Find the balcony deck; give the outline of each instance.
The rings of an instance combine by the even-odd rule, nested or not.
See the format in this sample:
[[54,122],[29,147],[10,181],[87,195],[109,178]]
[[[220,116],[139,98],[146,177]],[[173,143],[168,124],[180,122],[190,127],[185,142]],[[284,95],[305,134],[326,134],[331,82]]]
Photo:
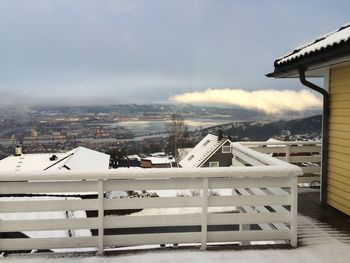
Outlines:
[[[298,201],[298,211],[299,215],[298,230],[298,245],[300,246],[313,244],[314,242],[328,244],[333,242],[350,243],[350,218],[338,211],[330,207],[322,207],[320,204],[319,191],[309,191],[305,192],[299,190]],[[318,229],[314,228],[318,226]]]
[[[41,174],[33,173],[1,174],[1,192],[10,195],[23,193],[94,192],[96,197],[91,200],[24,200],[20,201],[6,200],[0,203],[1,210],[9,213],[38,212],[86,210],[98,212],[91,218],[44,219],[39,222],[32,219],[13,221],[3,220],[0,224],[4,232],[23,231],[47,231],[58,229],[66,231],[83,228],[99,230],[93,236],[34,239],[17,238],[0,240],[0,250],[16,250],[20,247],[28,250],[79,247],[98,247],[100,254],[105,248],[125,246],[171,244],[199,243],[204,250],[209,242],[211,247],[213,242],[230,243],[239,248],[253,245],[258,241],[268,241],[275,245],[285,244],[306,246],[319,243],[348,243],[350,239],[350,226],[348,220],[330,209],[324,209],[319,204],[319,192],[311,189],[299,188],[299,212],[297,216],[297,182],[303,173],[295,164],[300,164],[303,168],[316,167],[315,174],[319,169],[319,165],[314,167],[313,162],[319,163],[320,146],[314,146],[315,142],[304,145],[294,142],[285,147],[281,145],[252,149],[239,143],[232,144],[236,167],[198,169],[147,169],[139,171],[111,171],[103,173],[51,173]],[[198,189],[203,194],[190,197],[169,197],[134,199],[108,199],[104,193],[111,191],[131,189],[157,190],[182,189]],[[199,207],[200,212],[192,214],[161,214],[110,218],[105,216],[105,211],[113,209],[145,209],[154,208],[167,209],[176,207]],[[173,231],[154,232],[136,236],[135,233],[110,233],[106,229],[143,228],[153,228],[176,227]],[[235,212],[229,211],[213,213],[210,209],[214,207],[234,207],[238,208]],[[210,195],[209,190],[222,189],[230,190],[230,194],[221,196]],[[199,229],[183,232],[179,227],[195,226]],[[233,224],[236,228],[226,228]],[[277,152],[277,159],[272,156]],[[217,226],[223,227],[219,232]]]

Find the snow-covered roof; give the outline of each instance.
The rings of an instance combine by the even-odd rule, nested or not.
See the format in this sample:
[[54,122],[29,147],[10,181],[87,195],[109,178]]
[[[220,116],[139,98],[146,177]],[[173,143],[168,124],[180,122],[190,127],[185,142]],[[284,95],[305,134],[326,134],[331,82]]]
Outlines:
[[194,148],[179,148],[178,151],[178,157],[180,161]]
[[0,160],[0,171],[29,171],[56,170],[65,169],[69,170],[90,171],[105,170],[109,168],[109,162],[110,156],[106,154],[83,147],[78,147],[74,149],[65,153],[44,153],[22,154],[18,156],[10,156],[4,159]]
[[43,170],[48,167],[60,160],[65,158],[70,154],[66,153],[54,153],[57,157],[56,161],[50,161],[50,158],[54,155],[51,153],[39,153],[35,154],[23,154],[19,156],[10,156],[0,160],[0,171],[24,171],[39,170]]
[[296,49],[290,53],[286,54],[287,55],[282,56],[275,61],[275,66],[279,66],[297,59],[305,57],[326,49],[330,48],[335,47],[350,40],[350,23],[345,25],[334,31],[322,36],[311,42]]
[[209,134],[201,140],[180,162],[178,163],[184,168],[193,168],[200,167],[210,156],[216,152],[216,150],[229,140],[225,138],[221,140],[218,140],[218,136],[211,134]]
[[279,143],[283,142],[283,141],[276,139],[272,138],[268,138],[270,139],[266,140],[266,142],[271,143]]
[[141,161],[141,157],[139,155],[135,154],[136,155],[129,155],[126,157],[130,160],[134,160]]
[[163,157],[167,156],[165,152],[154,152],[156,153],[151,153],[150,156],[155,157]]
[[172,156],[168,156],[170,157],[150,157],[142,158],[142,160],[151,161],[152,164],[169,164],[176,161],[175,160]]
[[79,147],[77,148],[76,148],[74,153],[71,157],[67,158],[67,160],[64,165],[64,166],[69,168],[70,170],[89,171],[96,171],[109,169],[109,163],[110,157],[109,155],[83,147]]
[[[270,143],[265,146],[269,147],[284,147],[286,146],[280,144],[284,142],[283,141],[271,138],[269,139],[265,142]],[[271,144],[272,143],[277,143],[275,144]]]

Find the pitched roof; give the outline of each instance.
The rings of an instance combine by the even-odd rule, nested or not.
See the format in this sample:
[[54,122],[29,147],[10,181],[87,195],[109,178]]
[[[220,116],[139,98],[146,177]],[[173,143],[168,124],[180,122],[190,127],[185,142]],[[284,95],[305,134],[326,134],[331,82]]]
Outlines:
[[194,148],[178,148],[178,159],[180,160],[184,159],[184,157]]
[[201,140],[180,162],[178,163],[184,168],[194,168],[199,167],[219,148],[229,140],[225,138],[221,140],[218,140],[218,136],[211,134],[209,134]]
[[129,155],[128,154],[127,159],[132,160],[134,160],[141,161],[141,157],[139,155],[135,154],[133,155]]
[[[83,147],[78,147],[74,149],[65,153],[43,153],[23,154],[19,156],[10,156],[0,161],[0,171],[30,171],[37,170],[35,171],[46,170],[57,170],[61,169],[85,171],[91,171],[104,170],[109,168],[109,162],[110,156],[106,154]],[[56,155],[56,158],[50,158]]]
[[344,56],[346,55],[350,55],[350,23],[349,23],[342,26],[336,30],[322,36],[309,43],[297,48],[291,52],[276,59],[274,63],[275,69],[273,73],[267,74],[267,76],[274,76],[278,73],[284,71],[289,70],[292,68],[296,68],[304,63],[310,65],[321,62]]
[[280,58],[276,59],[275,64],[280,65],[287,63],[291,61],[315,54],[316,52],[323,51],[327,49],[336,47],[338,45],[349,41],[350,37],[350,23],[345,25],[334,31],[322,36],[311,42],[296,49],[290,53],[280,57]]
[[74,154],[71,155],[71,157],[67,158],[67,161],[65,161],[64,166],[69,168],[71,170],[88,171],[92,171],[105,170],[109,168],[109,164],[110,156],[106,154],[96,151],[83,147],[78,147],[77,149],[76,147]]

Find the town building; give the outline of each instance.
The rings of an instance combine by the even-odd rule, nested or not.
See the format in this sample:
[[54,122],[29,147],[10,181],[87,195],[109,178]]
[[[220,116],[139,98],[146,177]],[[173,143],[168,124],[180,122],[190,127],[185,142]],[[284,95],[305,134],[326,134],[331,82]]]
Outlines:
[[177,168],[178,166],[176,161],[173,156],[156,157],[150,156],[152,157],[146,157],[141,159],[141,167],[144,168],[169,168],[173,167]]
[[0,160],[0,171],[43,171],[64,170],[87,171],[100,171],[109,169],[109,162],[110,156],[106,154],[83,147],[78,147],[70,151],[63,153],[35,153],[27,154],[22,152],[21,148],[17,148],[16,154]]
[[226,167],[232,165],[232,159],[231,146],[230,148],[231,141],[225,137],[209,134],[202,139],[199,143],[182,158],[179,163],[181,167],[186,168],[211,167]]

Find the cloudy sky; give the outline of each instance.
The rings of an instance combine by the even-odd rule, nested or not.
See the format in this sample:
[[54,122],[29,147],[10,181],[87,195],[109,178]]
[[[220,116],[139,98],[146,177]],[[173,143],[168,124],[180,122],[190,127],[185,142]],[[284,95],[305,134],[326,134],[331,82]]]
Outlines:
[[[28,102],[55,103],[109,103],[184,102],[187,95],[203,96],[203,103],[208,103],[207,94],[214,90],[252,92],[259,90],[269,90],[274,89],[304,93],[301,86],[297,81],[268,79],[265,74],[272,71],[274,59],[311,40],[348,22],[349,18],[350,1],[331,0],[276,1],[194,0],[94,0],[0,0],[0,104],[7,105],[16,99]],[[318,104],[311,98],[313,107]]]

